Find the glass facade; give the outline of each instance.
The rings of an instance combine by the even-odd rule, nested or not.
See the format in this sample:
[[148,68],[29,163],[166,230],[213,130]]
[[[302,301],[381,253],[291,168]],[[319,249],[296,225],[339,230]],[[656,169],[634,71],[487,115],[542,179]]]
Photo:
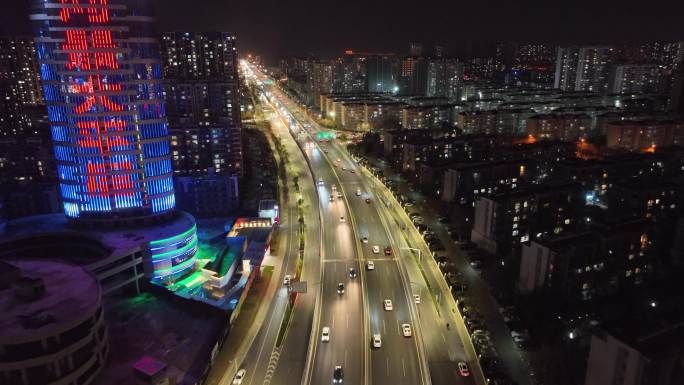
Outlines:
[[148,2],[137,0],[34,0],[32,19],[36,28],[36,45],[48,114],[50,119],[65,214],[71,218],[93,218],[100,219],[159,215],[171,211],[175,206],[167,121],[163,100],[162,71],[158,41],[154,38]]

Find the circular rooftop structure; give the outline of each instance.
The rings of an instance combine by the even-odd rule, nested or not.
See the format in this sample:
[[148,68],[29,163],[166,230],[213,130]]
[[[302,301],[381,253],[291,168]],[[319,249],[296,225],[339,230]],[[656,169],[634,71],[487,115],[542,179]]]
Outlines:
[[82,267],[54,261],[42,260],[8,260],[0,264],[0,382],[17,385],[66,384],[72,383],[91,384],[103,366],[108,349],[107,335],[103,317],[101,288],[96,278]]

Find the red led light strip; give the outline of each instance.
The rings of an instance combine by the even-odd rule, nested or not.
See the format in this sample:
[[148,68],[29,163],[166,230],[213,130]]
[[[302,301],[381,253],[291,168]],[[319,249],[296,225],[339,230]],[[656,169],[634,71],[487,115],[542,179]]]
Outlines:
[[[105,94],[109,92],[117,92],[122,90],[121,84],[110,83],[108,77],[99,73],[98,70],[109,69],[119,69],[119,63],[115,51],[117,46],[113,39],[111,30],[92,28],[86,29],[73,29],[65,31],[65,42],[61,48],[68,52],[67,69],[78,72],[89,71],[69,85],[69,93],[84,96],[84,101],[73,108],[76,114],[83,115],[91,111],[100,111],[122,112],[125,108]],[[111,160],[111,151],[116,147],[128,146],[130,142],[125,136],[116,133],[126,131],[127,123],[119,118],[115,117],[108,121],[96,120],[77,121],[79,137],[76,144],[84,149],[96,149],[101,156],[101,162],[90,163],[86,164],[86,184],[88,193],[94,196],[108,196],[111,190],[118,191],[117,195],[131,195],[134,184],[130,174],[111,174],[112,171],[125,171],[134,169],[131,161],[117,162]],[[60,11],[60,20],[66,24],[72,22],[75,15],[87,15],[88,22],[95,25],[107,25],[110,21],[110,16],[107,8],[108,0],[59,0],[64,7]]]

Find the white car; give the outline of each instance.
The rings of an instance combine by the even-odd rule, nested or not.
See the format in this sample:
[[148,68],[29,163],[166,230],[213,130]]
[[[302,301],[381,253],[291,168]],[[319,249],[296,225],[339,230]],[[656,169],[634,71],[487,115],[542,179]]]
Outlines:
[[342,168],[343,171],[346,171],[347,169],[344,165]]
[[379,334],[375,334],[373,335],[372,344],[373,348],[379,348],[382,346],[381,335]]
[[419,304],[421,303],[421,299],[419,295],[418,294],[414,294],[413,296],[415,304]]
[[368,243],[368,237],[363,237],[362,240],[363,243]]
[[373,253],[375,254],[379,254],[380,250],[379,246],[378,245],[374,245],[372,249]]
[[336,190],[336,185],[333,184],[332,186],[332,190]]
[[319,178],[318,184],[320,185],[324,185],[324,182],[322,178]]
[[284,286],[289,286],[291,282],[291,275],[287,274],[284,278],[283,283]]
[[330,329],[327,325],[325,328],[324,326],[322,330],[321,341],[324,342],[329,342],[330,340]]
[[356,192],[356,196],[361,196],[362,194],[361,189],[359,188],[357,188]]
[[340,198],[344,197],[343,196],[342,192],[338,191],[337,193],[337,197]]
[[392,301],[389,299],[385,299],[383,302],[383,306],[384,310],[388,311],[392,311],[393,309]]
[[246,374],[246,370],[244,369],[240,369],[236,374],[232,382],[232,385],[241,385],[244,379]]
[[375,266],[374,267],[374,262],[372,261],[368,261],[367,260],[366,265],[367,270],[374,270]]
[[412,336],[412,332],[411,327],[409,324],[403,324],[401,325],[402,331],[402,335],[405,337],[410,337]]

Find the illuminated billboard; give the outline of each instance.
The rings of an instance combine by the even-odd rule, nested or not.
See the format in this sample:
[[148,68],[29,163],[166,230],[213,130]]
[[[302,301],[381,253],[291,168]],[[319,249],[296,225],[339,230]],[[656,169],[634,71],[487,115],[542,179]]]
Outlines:
[[45,97],[51,128],[65,213],[70,218],[86,218],[135,217],[162,214],[175,208],[167,124],[162,95],[162,73],[157,42],[151,30],[151,19],[140,1],[116,0],[35,0],[32,18],[36,27],[36,42]]

